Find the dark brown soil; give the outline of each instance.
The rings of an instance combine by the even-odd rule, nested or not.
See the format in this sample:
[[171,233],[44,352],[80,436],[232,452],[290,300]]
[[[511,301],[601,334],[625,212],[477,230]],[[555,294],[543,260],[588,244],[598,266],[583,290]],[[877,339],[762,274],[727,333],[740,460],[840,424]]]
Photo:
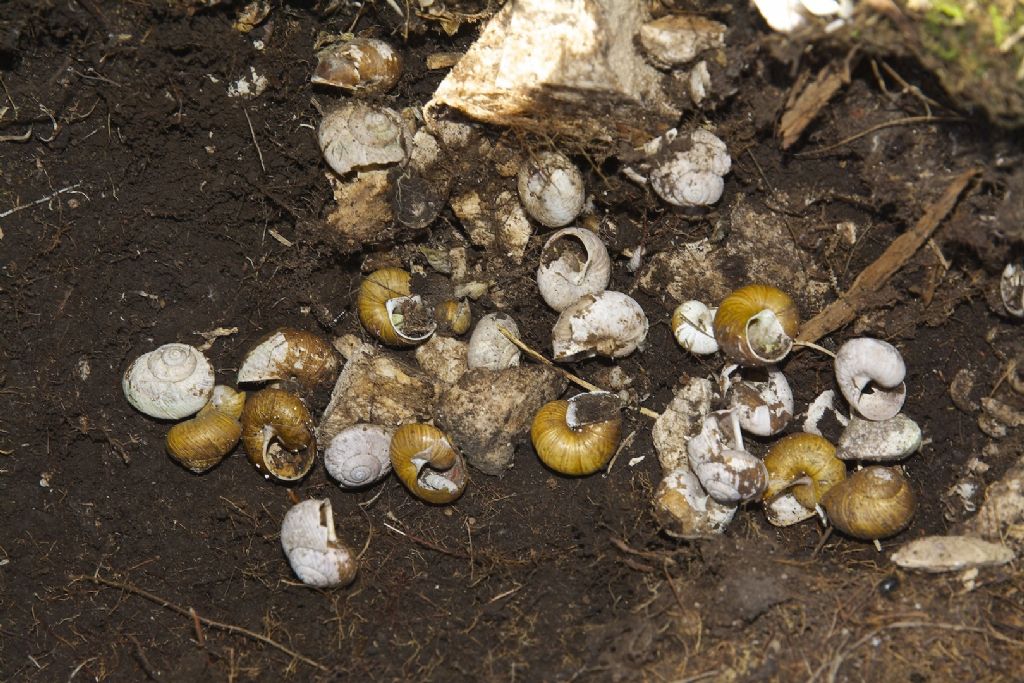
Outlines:
[[[950,492],[974,457],[988,466],[970,477],[983,484],[996,480],[1022,451],[1019,432],[995,442],[950,401],[949,384],[961,368],[973,373],[972,401],[991,393],[1019,402],[999,378],[1021,349],[1020,328],[995,306],[998,274],[1020,248],[1012,241],[1022,185],[1020,137],[976,120],[886,127],[828,154],[798,156],[890,120],[922,114],[923,102],[891,81],[885,93],[866,60],[792,153],[782,153],[772,131],[798,70],[833,58],[826,48],[809,48],[799,62],[742,2],[728,14],[730,58],[740,65],[736,94],[708,116],[728,143],[734,162],[722,201],[706,216],[671,210],[616,179],[612,162],[588,172],[588,188],[610,183],[598,203],[619,229],[606,237],[613,250],[644,244],[649,256],[705,235],[728,242],[734,207],[744,204],[788,217],[803,263],[783,266],[835,277],[830,302],[967,167],[982,171],[930,244],[899,272],[858,320],[823,342],[831,346],[862,332],[897,343],[909,365],[907,410],[924,428],[928,444],[905,465],[921,506],[909,530],[875,549],[808,523],[784,530],[771,527],[753,505],[718,539],[679,543],[659,532],[649,502],[661,475],[646,416],[629,412],[622,433],[636,433],[608,474],[572,480],[541,466],[524,434],[513,469],[501,479],[473,473],[467,493],[452,507],[428,507],[410,496],[394,477],[364,492],[343,492],[317,466],[307,479],[289,488],[266,482],[239,451],[207,475],[195,476],[169,460],[162,445],[169,425],[136,413],[121,395],[120,375],[136,356],[168,341],[202,344],[202,331],[238,327],[206,351],[222,383],[233,384],[238,362],[257,339],[279,326],[363,336],[353,304],[364,254],[340,255],[321,227],[332,196],[313,134],[321,105],[343,97],[309,85],[316,34],[355,28],[402,44],[402,26],[387,3],[347,3],[327,17],[308,3],[275,4],[267,22],[247,36],[233,29],[236,4],[187,11],[187,3],[8,2],[0,18],[0,320],[0,680],[627,680],[1006,681],[1020,678],[1024,656],[1024,578],[1016,567],[982,571],[971,591],[955,577],[906,574],[891,565],[887,553],[907,539],[944,531],[969,514]],[[343,590],[314,590],[297,583],[279,546],[280,521],[294,499],[331,498],[341,538],[363,553],[357,582]],[[623,256],[615,262],[612,287],[635,294],[653,323],[646,349],[620,362],[646,407],[662,410],[680,376],[715,372],[720,363],[689,358],[676,345],[666,324],[676,300],[639,290]],[[445,73],[424,68],[427,53],[465,49],[478,29],[471,23],[450,39],[434,25],[415,23],[404,48],[406,70],[397,89],[380,100],[396,107],[424,103]],[[522,266],[504,274],[507,305],[528,343],[545,350],[554,319],[530,281],[544,237],[534,235]],[[784,365],[801,407],[833,382],[829,359],[803,351]],[[952,106],[918,65],[895,61],[889,66],[947,108]],[[229,98],[226,89],[252,69],[268,79],[257,98]],[[440,240],[459,223],[447,210],[417,241]],[[602,384],[612,365],[588,360],[572,369]],[[835,226],[849,220],[860,226],[855,246],[837,242]],[[725,279],[745,285],[749,264],[737,261]],[[472,304],[474,319],[496,307],[486,297]],[[300,660],[252,635],[257,633],[309,659]],[[795,291],[806,317],[817,312]]]

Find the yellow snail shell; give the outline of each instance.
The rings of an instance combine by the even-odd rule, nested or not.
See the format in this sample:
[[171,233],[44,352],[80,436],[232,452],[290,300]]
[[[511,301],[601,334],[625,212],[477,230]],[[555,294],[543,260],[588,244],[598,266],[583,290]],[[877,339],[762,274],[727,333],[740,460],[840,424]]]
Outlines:
[[315,84],[327,85],[348,90],[362,94],[380,94],[388,91],[397,83],[401,75],[401,60],[399,54],[391,45],[379,39],[358,37],[351,40],[336,43],[319,50],[317,54],[318,64],[310,81]]
[[463,335],[469,330],[472,320],[471,310],[469,304],[466,300],[460,300],[448,299],[438,304],[435,310],[435,317],[441,331],[457,335]]
[[409,310],[422,314],[423,304],[418,296],[411,296],[410,273],[398,268],[384,268],[373,272],[363,280],[357,298],[357,307],[360,320],[368,331],[386,344],[397,346],[413,346],[429,338],[436,326],[433,322],[426,326],[425,331],[409,332],[406,328],[404,311]]
[[824,495],[821,503],[834,527],[850,536],[864,540],[875,540],[895,535],[907,527],[915,511],[916,499],[906,478],[899,469],[873,466],[855,472]]
[[808,433],[795,433],[782,438],[771,447],[764,459],[770,481],[763,497],[767,503],[788,489],[803,507],[812,510],[820,503],[823,496],[834,486],[846,478],[846,464],[836,457],[836,448],[823,437]]
[[467,482],[466,465],[461,454],[452,446],[444,432],[434,426],[425,424],[406,424],[398,428],[392,438],[390,448],[390,459],[396,474],[409,491],[421,499],[434,504],[442,504],[454,501],[462,494]]
[[743,365],[762,365],[776,363],[788,355],[799,326],[799,313],[794,302],[787,294],[772,286],[760,284],[752,284],[736,290],[721,303],[715,316],[714,325],[715,336],[724,353]]
[[246,356],[238,373],[238,383],[246,383],[295,378],[304,385],[313,386],[332,379],[337,370],[338,364],[335,351],[323,338],[310,332],[289,328],[281,328],[263,338]]
[[312,418],[309,412],[299,397],[283,390],[269,388],[260,391],[249,398],[246,402],[241,415],[242,432],[241,439],[250,461],[266,476],[272,476],[281,481],[295,481],[306,475],[313,465],[317,447]]
[[162,346],[137,358],[126,371],[122,380],[122,388],[129,403],[140,412],[155,418],[177,420],[194,414],[206,404],[212,394],[215,383],[213,368],[199,350],[186,344],[173,343]]
[[168,432],[166,446],[168,453],[183,466],[195,473],[203,473],[221,462],[236,446],[241,435],[241,425],[238,419],[245,399],[245,392],[237,392],[225,386],[216,386],[211,399],[196,417],[173,426]]
[[283,550],[296,576],[305,584],[318,587],[345,586],[353,581],[357,571],[357,561],[350,549],[337,538],[330,499],[319,500],[302,501],[294,506],[283,517],[280,537]]
[[545,465],[560,473],[577,476],[591,474],[603,468],[612,457],[618,445],[621,427],[621,416],[618,398],[606,392],[592,392],[578,395],[569,400],[552,401],[543,406],[534,417],[531,428],[531,438],[538,456]]

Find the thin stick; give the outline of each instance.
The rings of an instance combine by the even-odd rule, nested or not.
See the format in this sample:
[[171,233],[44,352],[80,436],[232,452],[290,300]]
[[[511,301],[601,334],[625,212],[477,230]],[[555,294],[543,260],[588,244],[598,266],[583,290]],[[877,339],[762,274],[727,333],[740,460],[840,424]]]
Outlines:
[[896,271],[900,269],[931,236],[941,222],[954,207],[959,197],[972,178],[980,173],[980,169],[972,168],[958,175],[950,184],[939,199],[928,208],[913,228],[897,237],[879,257],[859,274],[845,294],[828,306],[803,326],[798,337],[800,343],[816,342],[824,336],[851,322],[858,314],[870,295],[882,287]]
[[804,152],[796,153],[794,157],[805,157],[823,154],[848,144],[879,130],[902,125],[911,125],[921,123],[960,122],[966,121],[961,117],[914,116],[881,123],[827,146]]
[[78,183],[62,188],[51,194],[36,200],[28,204],[16,206],[0,214],[0,218],[3,218],[22,210],[47,202],[55,198],[59,195],[73,190],[79,187],[82,183]]
[[[570,381],[589,391],[604,391],[603,389],[581,378],[558,366],[538,352],[533,349],[503,326],[498,325],[498,330],[512,343],[533,359],[541,363],[552,367]],[[640,413],[653,419],[660,418],[659,414],[645,407],[637,406],[636,408]]]
[[131,584],[108,579],[97,574],[92,576],[84,575],[75,575],[71,577],[72,582],[81,581],[86,581],[105,586],[122,590],[128,593],[133,594],[186,617],[195,618],[200,623],[209,627],[244,636],[270,646],[294,658],[322,671],[328,671],[329,667],[315,660],[305,656],[278,642],[266,636],[242,627],[213,620],[200,616],[191,608],[185,608]]
[[835,359],[837,354],[813,342],[797,340],[793,342],[793,346],[809,347]]
[[256,149],[263,172],[266,173],[266,169],[262,153],[257,141],[252,123],[247,111],[244,107],[243,112],[247,121],[253,142]]

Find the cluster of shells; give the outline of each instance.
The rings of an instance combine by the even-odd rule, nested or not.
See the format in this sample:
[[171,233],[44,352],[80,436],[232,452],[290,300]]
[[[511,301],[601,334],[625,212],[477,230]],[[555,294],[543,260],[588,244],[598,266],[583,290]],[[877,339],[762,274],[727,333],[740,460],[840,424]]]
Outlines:
[[[654,437],[666,473],[655,498],[656,511],[670,533],[684,538],[720,534],[743,502],[761,502],[770,523],[785,527],[817,516],[849,536],[874,541],[894,535],[907,527],[915,510],[915,497],[898,463],[918,451],[922,432],[914,421],[901,412],[906,394],[904,361],[896,348],[882,340],[861,337],[846,341],[834,356],[835,382],[852,413],[848,418],[834,407],[835,390],[826,390],[808,407],[801,431],[788,434],[771,443],[763,457],[755,456],[744,442],[743,433],[774,438],[786,431],[796,413],[790,384],[778,365],[792,350],[799,325],[798,311],[789,296],[774,287],[756,284],[732,292],[715,310],[696,300],[683,303],[676,310],[671,323],[678,343],[693,354],[707,355],[722,351],[729,361],[716,381],[700,378],[689,379],[655,426]],[[822,418],[828,414],[843,427],[836,445],[822,435]],[[858,466],[848,474],[848,461]]]

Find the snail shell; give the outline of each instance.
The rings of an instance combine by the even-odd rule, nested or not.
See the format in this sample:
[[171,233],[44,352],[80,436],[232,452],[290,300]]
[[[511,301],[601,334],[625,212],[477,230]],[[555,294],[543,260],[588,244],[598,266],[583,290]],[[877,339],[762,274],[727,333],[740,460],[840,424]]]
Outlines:
[[195,473],[203,473],[221,462],[236,447],[241,434],[240,415],[245,398],[245,392],[237,392],[223,385],[215,387],[212,398],[194,418],[173,426],[168,432],[166,446],[168,453],[183,466]]
[[1024,317],[1024,268],[1015,264],[1011,263],[1006,265],[1000,279],[1000,295],[1006,311],[1017,318]]
[[676,206],[691,207],[713,204],[719,200],[724,190],[723,176],[731,169],[731,160],[724,142],[707,130],[701,129],[694,130],[689,136],[678,138],[674,128],[662,137],[660,158],[650,173],[649,182],[655,193],[665,201]]
[[338,175],[343,176],[352,171],[379,169],[404,162],[409,156],[409,140],[411,136],[406,124],[398,113],[386,107],[368,105],[360,102],[348,101],[325,115],[318,129],[318,143],[326,161]]
[[719,349],[719,345],[714,335],[713,322],[717,309],[710,309],[700,301],[690,300],[679,305],[672,314],[671,327],[676,340],[682,348],[696,355],[708,355],[716,353]]
[[700,433],[688,440],[687,449],[690,468],[700,481],[702,486],[715,501],[727,505],[733,505],[759,497],[768,484],[767,472],[762,461],[745,451],[737,411],[731,409],[709,413],[705,418]]
[[835,528],[850,536],[864,540],[875,540],[895,535],[907,527],[915,511],[916,500],[907,480],[899,469],[874,466],[857,471],[831,489],[823,496],[821,504]]
[[545,465],[560,473],[577,476],[591,474],[603,468],[614,454],[619,442],[621,426],[621,416],[618,398],[606,392],[592,392],[578,395],[570,399],[553,401],[544,405],[534,417],[531,428],[531,438],[538,456]]
[[379,481],[391,471],[390,446],[394,430],[383,426],[364,424],[359,424],[344,429],[333,437],[324,454],[324,465],[330,475],[344,488],[356,488],[368,485]]
[[410,273],[398,268],[384,268],[373,272],[363,280],[357,298],[357,305],[360,321],[368,331],[386,344],[397,346],[413,346],[429,338],[437,326],[433,321],[424,319],[425,309],[419,296],[411,296]]
[[444,432],[434,426],[425,424],[406,424],[397,429],[391,441],[390,452],[391,462],[397,476],[411,493],[425,501],[436,504],[442,504],[454,501],[463,493],[468,478],[465,463],[461,454],[452,446]]
[[313,386],[332,379],[338,368],[337,357],[334,350],[323,338],[310,332],[289,328],[282,328],[263,338],[246,356],[238,372],[238,383],[246,383],[295,378],[304,385]]
[[823,496],[833,487],[847,477],[845,463],[836,457],[836,448],[823,437],[808,433],[795,433],[782,438],[771,447],[763,460],[769,476],[769,484],[764,493],[766,504],[788,490],[805,509],[812,510],[820,503]]
[[269,388],[259,391],[246,401],[241,417],[242,431],[241,440],[250,460],[264,476],[272,476],[281,481],[292,481],[300,479],[308,473],[314,462],[317,447],[312,418],[302,401],[294,394],[278,389]]
[[378,39],[357,37],[351,40],[341,42],[325,47],[317,53],[318,62],[314,73],[310,80],[315,84],[327,85],[364,94],[380,94],[388,91],[397,83],[401,75],[401,60],[399,54],[390,44]]
[[213,368],[198,349],[185,344],[171,343],[162,346],[137,358],[126,371],[122,380],[122,388],[127,399],[134,408],[154,418],[177,420],[194,414],[206,404],[212,395],[215,382]]
[[870,338],[856,338],[845,342],[837,352],[834,364],[837,384],[850,406],[862,416],[870,420],[884,420],[894,417],[902,408],[906,394],[904,379],[906,370],[904,362],[899,352],[893,345],[881,340]]
[[612,358],[622,358],[636,350],[646,339],[648,328],[648,320],[643,310],[637,302],[625,294],[613,291],[606,291],[584,296],[561,313],[553,329],[553,355],[555,361],[573,361],[596,355]]
[[293,506],[284,516],[281,529],[281,544],[288,561],[297,577],[305,584],[318,587],[345,586],[353,581],[357,571],[357,561],[350,549],[336,537],[332,507],[329,499],[303,501]]
[[837,457],[843,460],[852,460],[886,462],[902,460],[918,450],[922,442],[922,434],[919,425],[910,418],[901,413],[887,420],[875,421],[852,417],[839,440]]
[[469,369],[482,368],[497,371],[519,365],[521,351],[500,331],[499,325],[518,338],[519,332],[517,325],[511,317],[503,313],[491,313],[483,316],[476,325],[469,341],[467,355],[467,365]]
[[730,366],[722,373],[723,381],[728,383],[726,391],[730,405],[736,410],[741,428],[749,433],[761,436],[769,436],[779,433],[789,424],[794,412],[794,401],[791,388],[784,374],[774,366],[766,366],[767,377],[763,380],[747,379],[735,376],[728,377],[737,366]]
[[468,302],[464,299],[460,300],[449,299],[438,304],[435,310],[435,317],[441,331],[448,332],[455,335],[465,334],[470,328],[472,320],[471,310]]
[[[577,228],[566,228],[556,232],[549,237],[541,252],[541,263],[536,276],[540,295],[550,307],[560,312],[588,294],[598,294],[606,289],[611,276],[611,261],[606,247],[599,237],[589,230]],[[577,241],[582,244],[583,254],[577,247]]]
[[734,291],[719,305],[714,322],[715,336],[724,353],[743,365],[763,365],[777,363],[789,353],[799,325],[799,314],[795,304],[787,294],[772,286],[760,284],[751,284]]
[[654,495],[655,514],[667,534],[674,537],[688,539],[712,536],[721,533],[734,517],[737,507],[722,505],[707,495],[696,476],[685,465],[669,471],[662,480]]
[[547,151],[534,155],[526,160],[520,167],[517,178],[519,196],[525,210],[533,219],[550,228],[561,227],[573,221],[582,209],[585,197],[585,190],[583,178],[576,166],[562,153]]

